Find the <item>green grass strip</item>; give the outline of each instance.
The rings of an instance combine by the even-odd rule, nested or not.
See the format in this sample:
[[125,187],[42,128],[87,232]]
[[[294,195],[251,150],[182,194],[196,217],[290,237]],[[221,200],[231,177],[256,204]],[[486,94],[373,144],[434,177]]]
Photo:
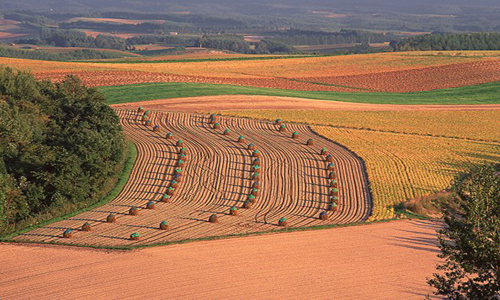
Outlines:
[[6,241],[15,242],[11,239],[26,232],[45,226],[58,221],[72,217],[76,215],[90,210],[103,205],[109,202],[118,196],[128,181],[132,171],[137,155],[137,149],[134,143],[128,141],[129,154],[127,159],[124,164],[119,180],[106,196],[101,199],[100,201],[81,209],[62,216],[39,223],[10,234],[4,237],[0,238],[0,241]]
[[320,100],[326,100],[348,102],[380,104],[396,104],[415,105],[420,104],[461,105],[486,104],[500,104],[500,81],[496,82],[455,88],[409,93],[354,93],[323,91],[300,91],[242,86],[219,84],[193,83],[150,83],[103,87],[97,88],[106,95],[108,104],[115,104],[185,97],[228,95],[253,95],[276,96],[295,97]]

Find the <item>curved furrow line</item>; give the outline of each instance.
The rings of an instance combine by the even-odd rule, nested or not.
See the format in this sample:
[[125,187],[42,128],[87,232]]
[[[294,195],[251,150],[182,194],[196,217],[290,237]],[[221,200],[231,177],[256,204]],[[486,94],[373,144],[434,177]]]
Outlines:
[[[272,230],[277,228],[277,221],[284,216],[292,227],[337,223],[345,223],[367,220],[371,210],[371,204],[367,178],[362,160],[345,148],[318,135],[309,127],[301,124],[286,124],[288,131],[280,132],[274,123],[227,117],[218,117],[220,129],[212,129],[207,115],[165,112],[151,112],[149,116],[153,124],[160,126],[160,132],[155,132],[141,120],[141,114],[135,111],[117,109],[121,124],[127,137],[135,142],[139,153],[129,181],[118,196],[108,204],[68,219],[32,231],[24,235],[20,239],[99,245],[123,245],[148,244],[230,234]],[[329,221],[318,220],[319,213],[327,208],[329,187],[325,158],[318,153],[322,147],[328,148],[332,155],[339,182],[339,205],[337,213],[330,213]],[[251,209],[241,209],[242,204],[251,191],[251,151],[246,148],[249,143],[254,143],[261,154],[261,179],[260,194]],[[183,168],[182,181],[168,204],[160,201],[171,180],[180,149],[174,144],[181,138],[189,152],[189,159]],[[85,221],[92,222],[93,232],[75,232],[74,239],[62,239],[60,235],[64,228],[78,228]],[[162,220],[167,220],[170,224],[170,230],[161,230],[157,227]],[[139,216],[128,216],[128,209],[133,206],[139,207]],[[117,223],[105,223],[106,216],[111,213],[117,216]],[[141,233],[140,241],[131,241],[127,238],[133,232]],[[208,216],[217,213],[220,223],[208,223]],[[230,206],[239,207],[238,216],[229,215]],[[155,209],[145,209],[147,201],[155,201]],[[309,137],[315,140],[315,146],[307,146],[305,142]],[[243,144],[236,142],[240,134],[247,140]],[[170,140],[165,138],[166,132],[172,132],[175,137]],[[221,134],[226,127],[231,130],[230,136]],[[299,139],[292,139],[291,134],[295,131],[299,133]]]

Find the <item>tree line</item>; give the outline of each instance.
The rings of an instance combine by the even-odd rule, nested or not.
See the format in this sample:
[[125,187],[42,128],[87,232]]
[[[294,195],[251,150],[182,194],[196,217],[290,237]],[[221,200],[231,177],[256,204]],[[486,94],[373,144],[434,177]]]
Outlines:
[[124,140],[119,123],[119,119],[112,109],[105,104],[104,96],[95,90],[85,87],[76,77],[68,77],[63,82],[54,84],[35,80],[32,75],[3,67],[0,72],[0,235],[9,233],[42,220],[68,213],[82,207],[98,202],[110,178],[116,178],[124,159]]
[[276,36],[275,39],[286,44],[295,45],[322,45],[343,44],[360,43],[379,43],[387,41],[390,41],[390,37],[384,34],[373,33],[365,31],[342,29],[338,32],[310,31],[311,30],[288,30]]
[[0,47],[0,57],[6,57],[38,60],[59,61],[84,60],[104,59],[121,58],[128,55],[112,52],[99,51],[87,49],[82,49],[68,52],[58,53],[51,53],[41,50],[29,50],[19,49],[7,47]]
[[436,50],[440,51],[449,50],[500,50],[500,33],[493,32],[489,33],[467,33],[441,34],[439,33],[413,37],[404,39],[400,41],[394,41],[390,44],[394,51],[423,51]]

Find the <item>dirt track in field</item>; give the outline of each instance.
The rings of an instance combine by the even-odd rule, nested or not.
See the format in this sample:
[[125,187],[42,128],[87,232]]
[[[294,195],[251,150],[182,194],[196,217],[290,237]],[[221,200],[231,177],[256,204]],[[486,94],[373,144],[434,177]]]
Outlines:
[[101,251],[60,246],[0,244],[2,263],[0,270],[0,295],[6,299],[101,299],[265,299],[424,299],[425,295],[432,292],[425,282],[427,276],[431,276],[438,261],[435,230],[440,224],[429,221],[396,221],[386,223],[313,231],[276,234],[158,247],[129,252]]
[[206,111],[240,110],[245,109],[274,109],[329,110],[364,111],[419,111],[442,110],[500,110],[500,104],[468,105],[408,105],[376,104],[358,103],[334,101],[314,100],[301,98],[247,95],[222,95],[220,96],[207,96],[164,99],[110,105],[115,108],[134,109],[141,105],[154,110],[195,112]]
[[[368,182],[362,161],[350,151],[315,134],[305,125],[287,124],[288,131],[284,133],[277,130],[278,126],[267,122],[225,117],[219,117],[220,129],[215,130],[208,124],[208,115],[156,112],[151,113],[152,124],[161,125],[162,133],[155,133],[141,121],[140,115],[134,110],[117,110],[126,134],[138,147],[138,156],[129,181],[119,196],[108,204],[65,220],[54,223],[18,236],[16,240],[71,243],[95,245],[126,245],[151,244],[190,239],[275,230],[282,228],[277,226],[278,220],[283,217],[287,218],[289,226],[298,227],[337,223],[341,224],[364,221],[370,216],[372,206],[368,188]],[[327,208],[330,189],[325,159],[318,154],[322,147],[327,147],[333,156],[338,177],[339,195],[339,209],[326,221],[318,220],[319,214]],[[190,153],[180,186],[169,203],[160,202],[172,177],[179,150],[174,144],[180,137]],[[251,209],[241,209],[251,190],[251,151],[247,149],[247,143],[254,143],[261,154],[261,194]],[[68,227],[75,231],[73,239],[62,239],[62,233]],[[93,228],[91,232],[78,231],[84,222],[90,222]],[[169,221],[171,228],[167,231],[158,229],[161,220]],[[106,218],[111,212],[117,216],[117,223],[105,223]],[[208,217],[213,214],[219,215],[220,223],[208,223]],[[139,207],[139,216],[127,215],[132,206]],[[141,235],[140,241],[130,241],[129,237],[134,231]],[[239,216],[228,215],[231,206],[238,207]],[[148,201],[155,201],[156,208],[152,210],[144,208]],[[308,138],[315,139],[315,146],[304,145]],[[246,143],[242,144],[236,141],[239,135],[246,137]],[[174,133],[174,140],[164,139],[167,132]],[[291,138],[291,132],[298,132],[301,137],[297,140]],[[229,136],[221,134],[226,127],[232,131]]]

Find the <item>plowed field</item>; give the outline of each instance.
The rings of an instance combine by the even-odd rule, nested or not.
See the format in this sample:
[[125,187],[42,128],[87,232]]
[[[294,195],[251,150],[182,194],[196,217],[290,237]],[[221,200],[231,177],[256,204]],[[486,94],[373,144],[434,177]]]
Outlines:
[[[138,113],[131,110],[118,110],[126,135],[135,142],[138,150],[137,160],[129,181],[117,198],[106,205],[18,236],[17,240],[72,243],[94,245],[126,245],[149,244],[200,238],[276,230],[279,218],[286,217],[289,226],[296,227],[364,221],[370,216],[372,206],[365,169],[362,161],[350,151],[313,133],[308,126],[287,124],[288,132],[278,132],[276,125],[267,122],[225,117],[219,117],[220,129],[212,129],[206,115],[155,112],[150,115],[153,124],[161,126],[162,132],[156,133],[144,125]],[[338,211],[329,213],[330,218],[326,221],[319,220],[319,213],[325,210],[329,201],[329,185],[327,163],[318,151],[326,146],[333,157],[333,162],[338,175],[339,201]],[[250,210],[241,208],[251,190],[251,151],[247,149],[247,143],[254,143],[261,154],[260,194]],[[189,152],[187,164],[183,169],[182,183],[168,203],[160,202],[171,180],[180,147],[174,144],[181,138]],[[75,231],[73,239],[62,239],[62,233],[68,227]],[[78,230],[84,222],[89,222],[94,229],[90,232],[82,232]],[[168,221],[171,228],[166,231],[157,229],[162,220]],[[104,223],[110,212],[117,216],[117,223]],[[127,213],[132,206],[139,207],[139,215],[133,216]],[[140,241],[130,241],[129,237],[134,231],[141,235]],[[239,207],[238,216],[228,215],[231,206]],[[211,214],[218,214],[219,223],[207,222]],[[155,201],[155,209],[144,209],[148,201]],[[310,138],[315,139],[315,146],[306,146],[305,141]],[[166,132],[173,132],[174,140],[165,139]],[[247,139],[245,144],[236,141],[241,134]],[[291,132],[299,132],[299,139],[291,139]],[[230,135],[221,134],[226,127],[232,131]]]
[[437,247],[435,231],[441,225],[433,221],[397,221],[370,225],[302,232],[295,232],[175,245],[123,252],[90,250],[70,247],[0,244],[2,263],[0,270],[0,295],[6,299],[270,299],[422,299],[433,292],[425,281],[435,270]]

